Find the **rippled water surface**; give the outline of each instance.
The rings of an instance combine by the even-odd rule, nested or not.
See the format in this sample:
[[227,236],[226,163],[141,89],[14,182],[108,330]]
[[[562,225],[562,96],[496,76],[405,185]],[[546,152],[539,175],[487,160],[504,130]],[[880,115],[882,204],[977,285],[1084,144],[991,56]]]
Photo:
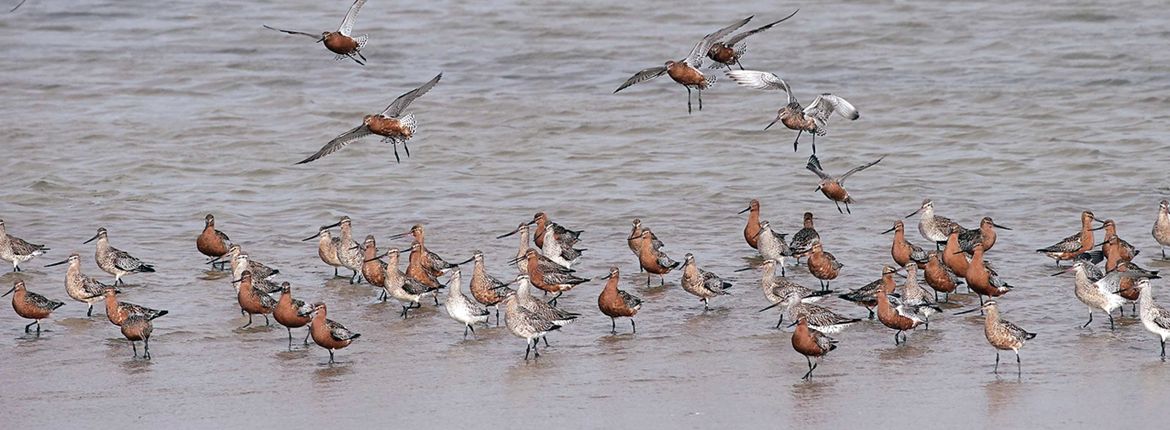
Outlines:
[[[943,427],[1130,427],[1166,418],[1170,366],[1158,360],[1157,339],[1127,315],[1111,333],[1102,314],[1085,330],[1086,309],[1072,294],[1072,276],[1052,278],[1052,261],[1031,251],[1077,231],[1079,210],[1118,220],[1120,235],[1144,250],[1135,262],[1150,269],[1170,269],[1149,233],[1159,199],[1167,197],[1170,11],[1157,1],[783,3],[736,0],[683,7],[676,2],[369,2],[357,20],[357,32],[370,34],[366,67],[339,61],[307,39],[264,30],[261,23],[316,32],[338,25],[349,1],[174,2],[142,8],[135,2],[31,2],[0,18],[1,215],[12,234],[54,248],[0,284],[24,277],[32,290],[64,301],[63,268],[41,267],[80,251],[85,272],[98,275],[87,238],[104,225],[113,244],[155,264],[159,273],[130,275],[125,300],[172,311],[156,323],[151,362],[132,360],[128,345],[102,315],[85,319],[83,305],[71,301],[46,322],[40,339],[24,336],[18,316],[0,309],[0,428],[58,428],[159,424],[169,427],[456,427],[775,427],[854,428],[895,423]],[[942,316],[895,348],[891,331],[871,320],[848,329],[810,384],[798,381],[807,366],[768,313],[754,272],[739,273],[733,295],[716,300],[706,314],[671,273],[664,288],[648,288],[623,240],[635,216],[653,228],[676,260],[691,251],[705,268],[730,277],[755,256],[742,240],[742,206],[759,197],[765,217],[781,231],[796,231],[802,211],[814,211],[825,246],[847,265],[833,289],[855,288],[879,276],[891,238],[879,234],[926,197],[934,198],[938,212],[971,227],[985,214],[1010,227],[989,255],[1016,289],[999,301],[1007,318],[1040,335],[1023,349],[1024,377],[991,374],[994,352],[984,341],[979,317]],[[645,298],[636,335],[611,335],[595,305],[601,282],[582,285],[561,299],[562,306],[586,315],[557,334],[540,361],[522,361],[523,342],[501,328],[482,329],[464,341],[461,327],[431,305],[402,321],[396,305],[376,303],[374,289],[334,279],[304,238],[344,214],[353,218],[356,235],[375,234],[381,245],[408,246],[387,237],[419,222],[427,225],[429,248],[455,261],[482,249],[494,274],[509,277],[516,239],[493,239],[539,211],[570,227],[585,229],[580,273],[599,278],[613,264],[623,269],[622,287]],[[704,97],[704,111],[686,115],[683,89],[664,78],[611,94],[634,71],[684,56],[700,36],[749,13],[764,23],[801,8],[793,19],[750,39],[745,66],[780,73],[805,102],[822,91],[840,94],[862,110],[856,123],[835,118],[816,146],[825,169],[837,173],[884,155],[884,162],[849,179],[853,214],[839,215],[804,168],[809,148],[794,154],[787,129],[762,130],[783,102],[781,95],[736,88],[724,76]],[[329,302],[329,316],[364,335],[328,366],[322,348],[284,350],[286,334],[277,327],[245,330],[226,274],[209,272],[192,244],[207,212],[254,257],[279,268],[300,297]],[[442,70],[443,82],[410,107],[421,124],[409,157],[396,165],[389,147],[370,138],[306,167],[292,164]],[[865,310],[834,299],[822,303],[860,318]],[[959,295],[947,313],[978,303],[974,296]],[[798,268],[790,276],[813,287],[817,280]],[[925,244],[910,225],[909,239]]]

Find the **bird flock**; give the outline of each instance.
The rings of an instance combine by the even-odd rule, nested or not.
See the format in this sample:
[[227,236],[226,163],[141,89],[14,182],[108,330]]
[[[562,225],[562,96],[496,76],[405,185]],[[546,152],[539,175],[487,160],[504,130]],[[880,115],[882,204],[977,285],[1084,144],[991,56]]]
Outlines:
[[[789,239],[761,217],[760,202],[753,199],[740,213],[748,213],[742,236],[763,262],[737,271],[758,271],[766,305],[759,312],[779,309],[777,330],[790,320],[792,349],[806,357],[808,370],[801,379],[811,379],[820,359],[840,345],[832,337],[864,319],[838,313],[817,303],[833,297],[865,307],[868,316],[893,331],[896,346],[909,341],[907,333],[928,326],[961,285],[977,296],[981,306],[956,314],[983,313],[985,338],[996,351],[995,373],[999,365],[999,351],[1013,350],[1021,374],[1020,348],[1037,335],[1001,318],[999,304],[1014,287],[984,258],[997,242],[997,230],[1011,230],[986,217],[973,229],[936,214],[930,198],[905,218],[919,217],[918,231],[931,244],[921,248],[908,239],[902,219],[892,225],[891,264],[883,267],[877,280],[848,292],[829,289],[844,267],[817,233],[812,212],[803,214],[802,227]],[[502,309],[505,328],[526,343],[525,359],[540,357],[539,344],[550,345],[547,337],[587,314],[559,307],[557,300],[580,284],[595,282],[572,269],[587,250],[580,247],[583,232],[553,222],[546,213],[540,212],[497,239],[518,235],[520,248],[506,263],[518,273],[499,279],[488,272],[484,253],[475,250],[468,259],[452,263],[427,248],[422,224],[388,236],[389,241],[411,237],[410,246],[379,251],[373,234],[357,242],[349,216],[322,227],[302,241],[316,241],[318,258],[338,276],[374,287],[377,300],[401,303],[401,319],[422,306],[442,306],[449,317],[464,328],[463,336],[475,335],[476,327],[500,326]],[[860,118],[859,110],[844,97],[821,92],[807,105],[801,105],[787,82],[775,73],[744,69],[745,40],[796,16],[796,10],[780,19],[733,35],[753,19],[752,15],[703,36],[685,57],[639,71],[615,89],[614,94],[665,75],[688,90],[687,112],[703,109],[702,94],[717,82],[717,70],[739,86],[761,91],[783,91],[787,99],[765,131],[779,123],[796,133],[792,148],[798,152],[801,135],[811,134],[811,152],[805,167],[819,178],[817,189],[845,215],[854,201],[845,187],[846,178],[880,163],[884,156],[835,176],[824,171],[816,152],[816,136],[825,136],[833,115],[852,121]],[[1036,252],[1071,265],[1052,276],[1073,273],[1074,295],[1090,309],[1086,328],[1100,310],[1115,328],[1113,314],[1129,304],[1146,329],[1160,337],[1162,360],[1170,330],[1170,313],[1153,301],[1150,280],[1160,276],[1133,263],[1140,250],[1117,236],[1115,223],[1084,211],[1080,231]],[[247,328],[258,315],[270,326],[269,315],[287,329],[287,349],[294,348],[294,328],[308,327],[302,345],[310,339],[329,352],[329,363],[335,363],[335,354],[362,336],[328,317],[326,302],[306,303],[293,297],[291,284],[277,281],[282,272],[254,259],[216,227],[215,216],[208,214],[195,246],[214,270],[228,271],[241,313],[248,317]],[[84,274],[79,253],[45,267],[67,265],[63,281],[68,297],[88,306],[87,317],[92,317],[94,305],[104,303],[106,316],[130,343],[137,359],[137,342],[143,342],[142,359],[149,359],[153,320],[170,313],[120,300],[125,276],[156,271],[153,266],[111,245],[106,228],[100,228],[86,243],[95,242],[96,267],[114,278],[108,283]],[[681,290],[699,299],[705,312],[721,296],[728,295],[734,281],[701,268],[694,254],[687,252],[680,263],[668,256],[665,243],[637,218],[625,240],[649,288],[655,278],[665,287],[666,276],[679,271]],[[296,164],[307,164],[334,153],[365,136],[377,135],[391,145],[397,162],[399,144],[409,158],[409,143],[419,124],[407,108],[441,82],[441,73],[397,98],[380,113],[363,116],[361,124],[341,134]],[[353,33],[356,17],[367,0],[355,0],[337,29],[316,34],[263,25],[266,29],[313,39],[341,59],[363,66],[369,61],[361,51],[370,38]],[[631,334],[637,332],[635,317],[647,302],[621,288],[621,269],[616,266],[596,281],[606,281],[597,299],[597,309],[611,320],[611,333],[618,333],[617,318],[629,318]],[[28,290],[25,279],[17,279],[9,291],[16,314],[33,321],[24,327],[25,333],[41,336],[40,321],[65,304]],[[0,259],[13,263],[13,271],[51,249],[8,234],[0,219]],[[1170,246],[1170,204],[1163,199],[1151,234],[1161,247]],[[464,293],[462,265],[473,263],[468,285],[469,296]],[[818,288],[807,288],[796,280],[806,273],[819,282]],[[1103,229],[1105,238],[1097,243],[1093,232]],[[401,253],[408,253],[403,271]]]

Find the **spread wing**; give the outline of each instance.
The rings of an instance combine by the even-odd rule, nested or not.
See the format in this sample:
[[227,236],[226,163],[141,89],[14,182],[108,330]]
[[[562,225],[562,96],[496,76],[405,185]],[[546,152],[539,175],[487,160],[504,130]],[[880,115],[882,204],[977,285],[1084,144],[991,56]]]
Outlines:
[[272,30],[289,34],[306,36],[315,39],[321,39],[321,34],[313,34],[305,32],[281,29],[273,27],[267,25],[263,25],[263,27]]
[[663,75],[667,70],[665,66],[659,66],[657,67],[648,68],[638,72],[626,81],[613,92],[616,93],[632,85],[653,79]]
[[415,89],[403,94],[394,100],[380,115],[388,117],[397,117],[404,110],[415,100],[425,94],[435,86],[442,79],[442,73],[440,73],[431,80],[419,87]]
[[787,94],[791,94],[790,88],[786,82],[775,73],[751,70],[733,70],[726,72],[727,76],[737,83],[740,86],[760,90],[782,90]]
[[806,168],[816,174],[820,179],[825,180],[833,178],[823,171],[820,163],[818,158],[814,155],[811,155],[806,165]]
[[841,116],[851,120],[855,120],[859,118],[859,113],[854,106],[842,98],[828,93],[819,96],[810,103],[803,111],[806,115],[812,117],[816,121],[818,128],[824,127],[830,116],[835,112]]
[[350,130],[335,138],[326,144],[314,154],[295,164],[303,164],[311,162],[324,157],[338,151],[353,141],[372,134],[370,130],[363,124]]
[[339,28],[339,33],[346,36],[350,36],[357,15],[360,9],[366,2],[366,0],[354,0],[356,1],[352,4],[344,18],[342,23]]
[[703,57],[707,54],[711,46],[727,35],[743,26],[754,17],[750,16],[728,26],[706,35],[696,45],[683,61],[690,66],[697,68],[701,66]]
[[776,25],[794,16],[799,10],[798,8],[796,11],[781,19],[755,29],[741,33],[727,40],[725,44],[730,47],[733,47],[747,37],[767,30]]
[[854,168],[848,171],[844,174],[839,177],[837,181],[842,182],[851,175],[866,169],[872,166],[877,164],[884,159],[884,155],[878,159],[874,161]]

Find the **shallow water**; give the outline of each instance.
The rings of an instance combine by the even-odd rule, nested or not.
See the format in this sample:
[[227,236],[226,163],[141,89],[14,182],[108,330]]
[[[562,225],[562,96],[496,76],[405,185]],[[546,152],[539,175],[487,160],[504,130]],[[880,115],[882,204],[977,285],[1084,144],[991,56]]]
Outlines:
[[[5,428],[111,427],[132,423],[187,427],[278,425],[540,426],[761,427],[793,422],[819,428],[851,428],[913,417],[931,427],[1049,427],[1130,426],[1164,418],[1170,366],[1158,360],[1158,341],[1128,316],[1110,333],[1103,314],[1082,331],[1087,309],[1072,296],[1072,276],[1052,278],[1052,260],[1031,252],[1076,231],[1083,208],[1118,221],[1120,235],[1144,250],[1135,262],[1150,269],[1168,269],[1149,233],[1159,200],[1168,196],[1165,147],[1170,87],[1167,11],[1159,1],[1049,2],[1042,4],[899,2],[824,3],[722,2],[679,11],[668,2],[369,2],[355,30],[371,34],[366,67],[339,61],[309,40],[264,30],[261,23],[312,32],[338,25],[348,2],[182,2],[144,11],[127,2],[33,2],[0,20],[0,128],[4,134],[0,213],[12,234],[54,248],[0,283],[26,278],[30,289],[64,301],[63,267],[40,267],[80,251],[85,273],[101,276],[84,241],[104,225],[114,245],[154,263],[160,272],[131,276],[124,300],[172,311],[156,322],[151,362],[135,360],[118,330],[74,301],[57,311],[38,340],[24,336],[16,314],[0,310],[0,400]],[[666,288],[647,288],[623,239],[634,216],[656,231],[674,259],[693,251],[702,267],[729,276],[754,256],[742,239],[743,216],[734,214],[755,197],[778,230],[796,231],[802,211],[814,211],[825,246],[847,265],[833,289],[857,287],[879,276],[891,238],[879,234],[926,197],[934,198],[938,212],[973,227],[984,214],[1009,227],[989,255],[1016,289],[1000,301],[1005,317],[1040,335],[1023,349],[1024,376],[1016,380],[1008,352],[999,378],[978,317],[937,316],[930,330],[913,332],[907,346],[893,347],[891,331],[870,320],[847,330],[809,384],[798,381],[807,366],[774,324],[753,272],[741,273],[732,296],[717,299],[708,313],[668,275]],[[408,246],[385,237],[424,222],[430,248],[454,261],[483,249],[493,274],[509,277],[516,239],[494,239],[541,209],[566,226],[586,229],[581,273],[598,278],[613,264],[623,269],[622,287],[646,298],[637,335],[610,336],[594,301],[602,283],[584,284],[561,299],[562,306],[587,315],[550,338],[554,345],[538,361],[522,361],[523,343],[502,328],[482,329],[468,341],[442,310],[426,306],[408,321],[398,318],[396,305],[376,303],[374,289],[332,278],[305,238],[344,214],[353,217],[357,237],[375,233],[381,245]],[[886,154],[884,162],[849,179],[854,214],[841,216],[815,189],[815,177],[804,169],[810,139],[794,154],[788,130],[762,131],[782,102],[781,95],[736,88],[725,77],[704,96],[704,111],[686,115],[683,90],[664,78],[611,94],[633,72],[685,55],[700,36],[749,13],[762,23],[802,8],[792,20],[750,39],[745,65],[785,76],[802,101],[830,91],[851,100],[863,113],[856,123],[835,118],[817,150],[825,169],[835,174]],[[286,335],[276,327],[245,330],[226,275],[207,271],[192,242],[208,212],[252,257],[279,268],[301,298],[328,301],[330,317],[363,334],[331,367],[320,348],[284,351]],[[389,147],[368,138],[307,167],[291,165],[441,70],[445,79],[411,107],[421,123],[408,160],[396,165]],[[861,318],[865,310],[829,299],[829,307]],[[964,294],[947,311],[978,303]],[[808,272],[795,270],[796,280],[815,287]],[[910,224],[908,238],[925,244]]]

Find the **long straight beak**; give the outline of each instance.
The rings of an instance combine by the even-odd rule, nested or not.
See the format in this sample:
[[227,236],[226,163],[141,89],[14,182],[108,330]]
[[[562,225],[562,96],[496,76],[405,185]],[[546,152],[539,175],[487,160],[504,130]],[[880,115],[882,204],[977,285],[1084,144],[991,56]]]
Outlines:
[[376,261],[383,257],[388,256],[388,252],[376,256],[370,259],[367,259],[362,262],[369,262]]
[[355,245],[348,249],[353,250],[357,250],[363,247],[362,246],[362,245]]
[[340,226],[341,224],[340,220],[339,222],[329,225],[322,227],[325,229],[329,229]]
[[404,237],[411,235],[411,231],[406,231],[408,232],[400,233],[389,236],[390,239],[396,239]]
[[58,262],[49,264],[44,266],[45,267],[51,267],[56,266],[67,263],[70,260],[66,259]]
[[608,274],[602,277],[599,278],[602,280],[607,280],[611,278],[613,276],[612,273],[610,274]]
[[1007,230],[1011,230],[1013,229],[1004,226],[993,223],[991,225],[996,228]]
[[751,209],[750,205],[749,207],[746,208],[738,212],[738,214],[742,214],[750,211]]
[[763,312],[778,306],[784,302],[780,301],[782,302],[777,302],[770,305],[766,307],[759,310],[758,312]]
[[506,263],[509,264],[513,264],[525,259],[526,259],[526,256],[520,256],[507,261]]
[[892,232],[896,230],[896,227],[891,227],[891,228],[887,230],[882,232],[881,234],[886,234]]
[[798,320],[789,324],[786,328],[790,328],[796,326],[799,322],[799,320]]
[[904,217],[904,219],[907,219],[919,213],[922,209],[921,206],[919,209]]
[[233,283],[233,284],[242,282],[243,278],[239,278],[241,279],[235,279],[230,282]]
[[778,117],[775,119],[764,128],[764,130],[767,130],[780,120],[780,118]]
[[465,260],[454,264],[457,266],[465,264],[473,261],[474,259],[474,257]]
[[1072,266],[1068,267],[1070,268],[1065,269],[1051,275],[1049,276],[1058,276],[1071,271],[1075,269],[1076,265]]
[[87,244],[97,239],[100,235],[95,234],[94,236],[84,242],[83,243],[83,244]]
[[301,241],[307,241],[318,238],[319,237],[321,233],[319,231],[318,233],[314,235],[304,239]]
[[207,262],[206,264],[212,265],[217,264],[223,261],[222,256],[220,257],[218,257]]
[[0,295],[0,297],[3,297],[8,295],[15,291],[16,287],[15,286],[2,295]]
[[764,231],[764,229],[760,229],[752,238],[753,240],[759,237]]
[[1105,229],[1104,228],[1106,227],[1103,225],[1098,227],[1089,230],[1094,231]]
[[517,228],[505,234],[497,236],[496,239],[501,239],[515,234],[521,229]]
[[749,266],[747,267],[746,267],[734,270],[734,272],[742,272],[752,270],[756,268]]
[[978,308],[970,309],[968,310],[955,313],[954,315],[961,315],[973,313],[982,309],[981,307],[976,307]]

